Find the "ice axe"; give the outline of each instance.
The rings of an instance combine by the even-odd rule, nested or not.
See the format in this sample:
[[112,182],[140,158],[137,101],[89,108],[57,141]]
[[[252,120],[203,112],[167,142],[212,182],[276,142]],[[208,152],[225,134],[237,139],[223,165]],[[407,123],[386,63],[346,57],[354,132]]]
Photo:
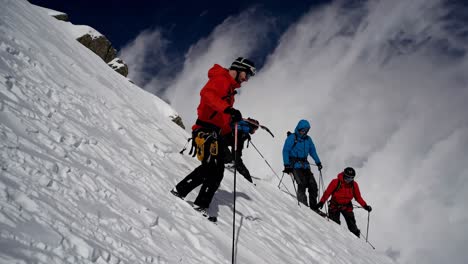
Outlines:
[[270,130],[270,129],[265,126],[258,123],[252,121],[248,119],[244,119],[242,120],[253,125],[258,126],[269,133],[272,137],[274,137],[273,133]]

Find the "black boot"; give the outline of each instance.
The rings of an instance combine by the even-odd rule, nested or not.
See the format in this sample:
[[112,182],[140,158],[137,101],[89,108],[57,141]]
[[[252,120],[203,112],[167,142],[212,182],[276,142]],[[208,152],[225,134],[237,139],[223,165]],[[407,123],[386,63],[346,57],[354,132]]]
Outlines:
[[199,206],[195,206],[194,209],[199,212],[204,216],[207,217],[208,215],[208,208],[201,207]]
[[305,193],[306,192],[298,192],[298,198],[299,202],[305,205],[306,206],[308,206],[307,197]]
[[174,196],[181,198],[183,201],[185,197],[180,194],[177,190],[178,189],[174,188],[170,191]]

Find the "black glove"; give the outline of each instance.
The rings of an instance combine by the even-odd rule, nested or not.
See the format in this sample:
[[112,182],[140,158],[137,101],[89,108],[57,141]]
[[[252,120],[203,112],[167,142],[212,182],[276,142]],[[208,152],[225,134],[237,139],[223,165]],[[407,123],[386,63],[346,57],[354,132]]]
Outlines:
[[224,110],[224,113],[230,114],[231,116],[231,121],[235,123],[241,121],[242,119],[242,115],[240,111],[234,108],[231,108],[229,107]]
[[285,166],[283,172],[289,174],[293,172],[293,168],[289,166]]
[[321,171],[323,167],[321,163],[317,163],[316,165],[317,165],[319,171]]
[[372,210],[372,207],[368,205],[364,206],[363,208],[369,212],[373,211]]
[[320,201],[320,202],[317,203],[317,209],[322,209],[324,205],[324,203]]

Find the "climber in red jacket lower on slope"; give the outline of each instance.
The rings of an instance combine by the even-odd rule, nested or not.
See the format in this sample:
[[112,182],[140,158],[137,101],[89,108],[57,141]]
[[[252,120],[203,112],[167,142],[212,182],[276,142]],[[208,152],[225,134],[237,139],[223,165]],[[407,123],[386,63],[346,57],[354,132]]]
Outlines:
[[344,216],[348,229],[358,237],[360,236],[360,230],[358,229],[353,211],[352,199],[354,198],[364,209],[370,212],[372,209],[364,200],[361,196],[358,183],[354,179],[356,174],[354,169],[348,166],[344,171],[338,174],[337,178],[331,181],[318,204],[317,203],[318,208],[322,208],[324,204],[331,195],[331,199],[329,205],[329,218],[340,225],[340,213]]

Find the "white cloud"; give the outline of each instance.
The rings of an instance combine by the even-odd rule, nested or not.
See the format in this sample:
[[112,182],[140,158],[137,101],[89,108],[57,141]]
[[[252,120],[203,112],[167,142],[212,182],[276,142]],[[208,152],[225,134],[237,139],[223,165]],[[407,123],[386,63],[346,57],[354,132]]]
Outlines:
[[164,90],[168,80],[167,72],[163,70],[166,68],[171,68],[171,62],[166,54],[170,42],[163,35],[162,30],[157,29],[143,31],[132,41],[123,48],[120,51],[119,55],[127,64],[129,68],[129,75],[128,77],[144,88],[146,90],[154,94],[157,94]]

